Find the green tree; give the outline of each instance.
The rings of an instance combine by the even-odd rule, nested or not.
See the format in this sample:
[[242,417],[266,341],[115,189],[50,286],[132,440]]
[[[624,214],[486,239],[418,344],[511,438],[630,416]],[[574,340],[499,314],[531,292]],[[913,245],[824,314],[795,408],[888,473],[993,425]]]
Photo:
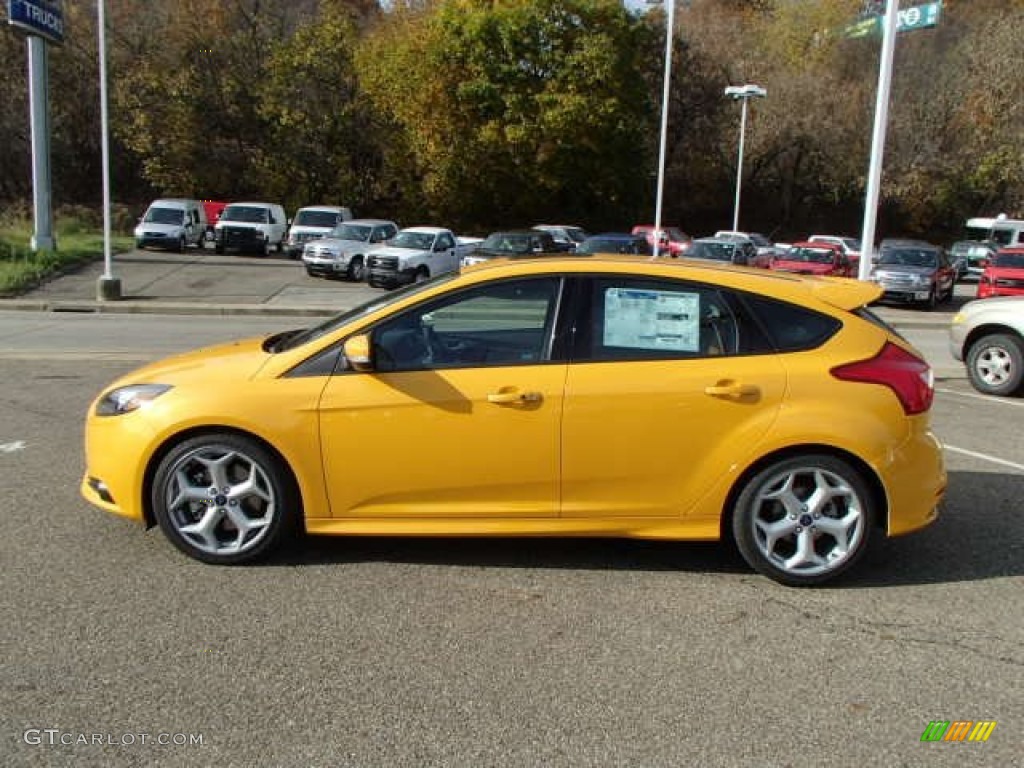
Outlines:
[[358,59],[361,78],[375,105],[403,130],[400,157],[413,161],[409,174],[420,186],[423,205],[410,207],[444,220],[477,227],[493,227],[556,217],[587,222],[630,219],[643,199],[647,176],[651,111],[642,71],[651,40],[649,30],[614,0],[552,0],[494,3],[481,0],[449,0],[429,9],[397,9],[366,43]]

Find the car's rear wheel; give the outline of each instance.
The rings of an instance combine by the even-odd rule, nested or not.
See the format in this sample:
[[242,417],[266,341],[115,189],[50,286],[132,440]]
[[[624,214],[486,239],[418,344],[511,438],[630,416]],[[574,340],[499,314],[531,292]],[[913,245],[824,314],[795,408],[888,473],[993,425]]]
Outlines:
[[301,509],[291,475],[276,456],[252,439],[234,434],[214,433],[191,438],[175,446],[160,462],[152,485],[151,500],[155,518],[166,536],[177,548],[193,558],[212,564],[235,564],[257,559],[273,550],[296,526]]
[[1024,389],[1024,342],[1019,338],[1006,334],[990,334],[971,344],[967,357],[967,370],[969,379],[973,387],[982,393],[1001,396],[1013,395]]
[[876,514],[874,497],[860,472],[843,460],[824,454],[810,454],[777,461],[755,473],[743,487],[733,510],[733,534],[738,548],[751,567],[778,582],[791,586],[811,586],[827,581],[849,568],[865,551]]

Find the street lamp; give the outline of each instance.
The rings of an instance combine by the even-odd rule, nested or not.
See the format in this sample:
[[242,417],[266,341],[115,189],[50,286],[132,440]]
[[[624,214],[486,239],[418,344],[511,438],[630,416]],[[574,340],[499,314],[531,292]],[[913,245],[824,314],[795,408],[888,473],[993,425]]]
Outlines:
[[732,230],[739,231],[739,214],[741,191],[745,130],[747,115],[747,104],[750,98],[764,98],[767,94],[766,88],[753,84],[746,84],[741,86],[730,86],[725,88],[724,94],[728,97],[742,102],[735,195],[734,212]]

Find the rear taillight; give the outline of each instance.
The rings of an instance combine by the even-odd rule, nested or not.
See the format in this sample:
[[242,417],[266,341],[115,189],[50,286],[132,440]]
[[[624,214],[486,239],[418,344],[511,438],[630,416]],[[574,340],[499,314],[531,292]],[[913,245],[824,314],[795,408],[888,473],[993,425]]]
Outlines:
[[830,373],[839,380],[879,384],[889,387],[896,395],[906,413],[912,415],[926,412],[931,406],[934,394],[934,377],[931,367],[922,359],[891,342],[887,342],[875,357],[869,359],[834,367]]

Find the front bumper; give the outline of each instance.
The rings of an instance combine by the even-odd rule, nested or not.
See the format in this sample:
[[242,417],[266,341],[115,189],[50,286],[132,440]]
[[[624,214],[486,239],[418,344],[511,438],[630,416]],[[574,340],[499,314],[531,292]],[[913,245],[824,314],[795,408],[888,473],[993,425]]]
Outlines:
[[215,230],[215,247],[226,249],[233,249],[241,251],[263,251],[266,247],[266,238],[260,230],[248,228],[234,227],[227,227]]
[[139,522],[145,522],[143,493],[144,483],[144,468],[149,460],[155,433],[143,411],[108,417],[95,416],[91,404],[85,427],[85,469],[80,486],[80,494],[92,504],[111,513]]
[[348,259],[335,258],[324,256],[311,256],[304,253],[302,260],[308,272],[315,274],[325,275],[344,274],[348,268]]

